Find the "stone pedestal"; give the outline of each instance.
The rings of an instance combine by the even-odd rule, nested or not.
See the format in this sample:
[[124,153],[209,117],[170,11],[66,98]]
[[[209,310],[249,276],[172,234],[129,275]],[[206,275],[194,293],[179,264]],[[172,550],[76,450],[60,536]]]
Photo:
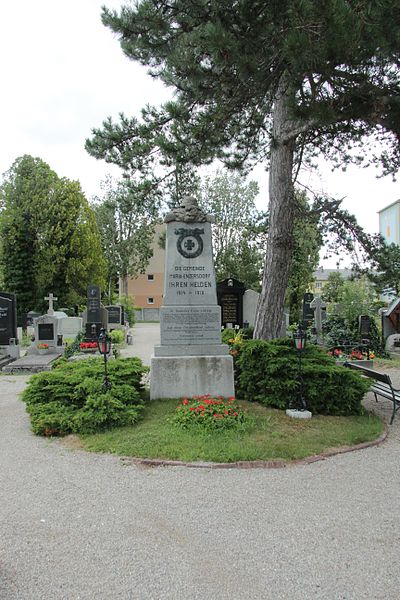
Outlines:
[[229,355],[223,356],[183,356],[159,357],[153,356],[151,360],[150,391],[150,399],[173,398],[209,394],[226,397],[234,396],[233,373],[233,358]]

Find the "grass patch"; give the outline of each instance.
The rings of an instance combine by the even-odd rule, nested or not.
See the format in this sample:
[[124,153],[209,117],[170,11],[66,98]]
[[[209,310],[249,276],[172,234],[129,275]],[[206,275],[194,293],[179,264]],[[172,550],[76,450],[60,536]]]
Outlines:
[[349,446],[376,439],[382,432],[384,427],[382,421],[377,417],[366,414],[348,417],[316,416],[309,420],[297,420],[287,417],[283,411],[267,408],[261,405],[242,401],[240,404],[250,417],[251,425],[241,429],[206,432],[192,430],[182,430],[168,421],[179,401],[173,399],[150,402],[146,405],[142,420],[134,426],[124,427],[101,433],[80,436],[84,449],[91,451],[146,458],[158,458],[191,462],[198,461],[225,462],[281,459],[289,461],[320,453],[330,448]]

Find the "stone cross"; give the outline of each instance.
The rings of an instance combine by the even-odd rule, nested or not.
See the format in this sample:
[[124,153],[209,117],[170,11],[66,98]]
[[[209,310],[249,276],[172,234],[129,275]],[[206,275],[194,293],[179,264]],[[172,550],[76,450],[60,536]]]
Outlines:
[[320,297],[319,298],[318,296],[314,298],[310,304],[310,307],[315,310],[314,311],[315,327],[317,332],[317,336],[321,335],[322,329],[322,308],[326,308],[326,304],[322,301]]
[[47,313],[47,314],[52,315],[54,315],[54,308],[53,303],[54,299],[56,302],[58,299],[58,298],[53,296],[53,293],[49,293],[49,295],[43,299],[50,301],[49,302],[49,307]]

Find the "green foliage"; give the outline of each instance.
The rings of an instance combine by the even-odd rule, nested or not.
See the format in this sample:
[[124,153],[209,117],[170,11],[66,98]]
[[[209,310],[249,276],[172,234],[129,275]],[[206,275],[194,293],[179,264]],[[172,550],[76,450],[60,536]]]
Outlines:
[[[338,315],[332,315],[323,323],[324,339],[324,343],[326,347],[330,348],[343,346],[345,350],[349,353],[352,348],[357,348],[360,342],[359,325],[359,321],[358,317],[352,321],[348,321],[344,316]],[[369,349],[379,356],[386,356],[382,343],[381,335],[374,319],[372,317],[370,323],[369,345]]]
[[373,316],[375,313],[375,304],[377,300],[377,295],[374,286],[365,278],[350,280],[344,282],[339,295],[340,311],[347,323],[351,323],[357,320],[359,315],[368,315]]
[[69,433],[86,433],[134,423],[139,419],[143,408],[142,392],[143,388],[141,381],[144,373],[148,370],[138,358],[133,358],[109,361],[108,365],[109,379],[113,387],[107,392],[102,386],[104,375],[103,359],[91,359],[69,362],[61,362],[51,371],[32,376],[22,396],[27,406],[27,410],[30,415],[32,430],[39,435],[65,435]]
[[369,279],[374,283],[378,291],[382,292],[386,289],[391,289],[398,296],[400,292],[400,247],[396,244],[386,244],[384,240],[381,240],[381,244],[377,251],[374,254],[373,258],[375,267],[374,271],[369,270],[366,274]]
[[[287,339],[277,339],[272,341],[251,340],[243,344],[237,361],[240,372],[238,380],[237,394],[239,398],[258,402],[275,408],[286,409],[299,391],[298,368],[299,370],[297,354],[292,341]],[[302,368],[304,387],[304,395],[309,409],[313,414],[334,415],[356,415],[362,413],[361,400],[371,385],[357,374],[335,364],[335,361],[316,346],[308,345],[304,351],[302,359]]]
[[43,310],[46,304],[44,298],[50,290],[56,295],[60,306],[75,304],[86,296],[86,288],[89,283],[104,284],[104,265],[97,228],[91,211],[78,183],[59,177],[40,159],[26,155],[17,159],[5,175],[0,190],[0,203],[3,207],[0,221],[1,257],[4,285],[6,289],[17,294],[19,315],[33,309]]
[[236,334],[236,332],[234,329],[226,328],[222,330],[221,336],[221,340],[223,344],[227,344],[233,340]]
[[268,408],[256,402],[239,401],[250,421],[249,426],[219,430],[205,430],[199,427],[183,428],[175,426],[171,423],[171,417],[176,409],[177,399],[165,399],[146,403],[142,421],[132,426],[124,427],[92,435],[80,436],[85,449],[90,451],[111,453],[126,457],[128,456],[188,461],[227,462],[257,460],[291,460],[319,454],[335,447],[348,446],[375,439],[383,432],[384,425],[378,417],[366,414],[357,416],[341,417],[314,416],[309,420],[297,420],[288,418],[283,411]]
[[116,182],[109,178],[103,183],[104,193],[103,198],[96,198],[92,204],[92,208],[96,216],[97,224],[100,232],[102,249],[107,262],[108,280],[107,293],[109,302],[112,302],[112,296],[119,278],[138,275],[147,265],[152,255],[151,245],[154,234],[154,225],[157,215],[158,203],[151,194],[144,196],[132,187],[129,181],[125,180]]
[[313,280],[313,273],[318,265],[319,257],[319,253],[322,243],[322,237],[320,229],[320,216],[309,207],[306,193],[296,192],[297,213],[295,219],[293,237],[294,245],[285,303],[288,307],[290,316],[292,320],[297,320],[300,314],[303,298]]
[[342,292],[345,281],[339,271],[334,271],[329,274],[327,282],[323,287],[323,291],[321,295],[322,300],[326,302],[332,303],[336,303],[340,302]]
[[85,336],[84,332],[79,332],[75,338],[71,343],[67,343],[65,348],[64,351],[64,358],[67,359],[71,357],[74,354],[78,353],[80,350],[80,342],[82,342]]
[[250,421],[234,398],[225,399],[222,397],[215,398],[209,395],[197,396],[190,399],[186,398],[182,399],[182,404],[178,405],[173,416],[171,418],[171,423],[183,429],[200,429],[206,431],[221,431],[229,429],[238,429]]
[[131,328],[135,323],[136,316],[135,311],[136,307],[131,297],[126,295],[121,295],[118,299],[119,304],[121,304],[124,308],[125,318]]
[[124,332],[120,330],[112,330],[110,333],[111,340],[113,344],[120,344],[124,343],[125,339]]
[[[340,168],[351,162],[381,164],[384,173],[396,173],[400,164],[400,86],[397,68],[400,44],[398,2],[394,0],[349,2],[345,0],[305,0],[281,3],[274,0],[228,3],[224,0],[210,2],[178,0],[163,3],[153,0],[143,0],[124,5],[119,12],[103,8],[102,20],[119,37],[124,55],[150,68],[149,72],[174,90],[173,99],[160,107],[145,106],[140,119],[121,115],[118,124],[108,118],[86,143],[87,150],[94,156],[116,164],[127,172],[141,178],[141,187],[162,192],[162,185],[177,178],[187,169],[219,159],[231,168],[249,169],[256,163],[264,162],[269,171],[270,231],[266,256],[264,282],[255,332],[256,337],[277,337],[280,327],[292,255],[295,208],[293,181],[302,164],[312,165],[319,153]],[[354,232],[354,222],[343,219],[350,227]],[[351,235],[346,240],[352,245]]]
[[237,173],[231,173],[221,170],[217,170],[214,176],[206,177],[201,185],[199,202],[203,209],[215,217],[215,222],[212,227],[213,235],[213,248],[216,276],[217,280],[223,280],[230,277],[237,279],[245,284],[247,288],[260,290],[261,271],[265,252],[267,221],[266,214],[257,210],[255,202],[258,192],[258,184],[254,181],[247,182],[245,178]]

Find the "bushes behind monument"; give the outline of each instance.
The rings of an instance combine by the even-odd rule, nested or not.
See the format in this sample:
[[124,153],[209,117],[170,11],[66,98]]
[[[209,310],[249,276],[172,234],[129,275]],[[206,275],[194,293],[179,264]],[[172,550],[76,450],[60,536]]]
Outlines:
[[102,358],[92,358],[86,360],[62,363],[54,369],[32,376],[22,396],[31,418],[31,425],[34,433],[47,436],[64,435],[71,433],[90,433],[116,426],[131,425],[139,420],[144,404],[142,397],[143,387],[141,382],[144,373],[148,370],[138,358],[118,359],[108,363],[109,379],[112,385],[110,391],[105,391],[102,386],[104,374],[104,364]]
[[[241,347],[236,360],[236,396],[250,401],[257,401],[265,405],[281,409],[288,409],[289,401],[295,398],[299,388],[299,370],[298,357],[292,339],[283,338],[270,341],[252,340],[245,342]],[[308,345],[303,352],[302,361],[302,375],[307,408],[314,414],[341,416],[356,415],[362,412],[361,402],[370,385],[359,374],[343,368],[316,346]]]

